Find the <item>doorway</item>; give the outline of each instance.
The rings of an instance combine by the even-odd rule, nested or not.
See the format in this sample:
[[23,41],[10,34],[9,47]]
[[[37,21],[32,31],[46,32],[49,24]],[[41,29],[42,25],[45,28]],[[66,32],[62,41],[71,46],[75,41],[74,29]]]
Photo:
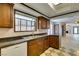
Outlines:
[[54,35],[59,35],[59,24],[54,24]]

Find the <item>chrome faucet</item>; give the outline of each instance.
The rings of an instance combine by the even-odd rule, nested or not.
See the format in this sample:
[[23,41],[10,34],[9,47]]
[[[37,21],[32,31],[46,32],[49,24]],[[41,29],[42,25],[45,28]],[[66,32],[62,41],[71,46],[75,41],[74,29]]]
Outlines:
[[32,36],[34,36],[34,32],[32,32]]

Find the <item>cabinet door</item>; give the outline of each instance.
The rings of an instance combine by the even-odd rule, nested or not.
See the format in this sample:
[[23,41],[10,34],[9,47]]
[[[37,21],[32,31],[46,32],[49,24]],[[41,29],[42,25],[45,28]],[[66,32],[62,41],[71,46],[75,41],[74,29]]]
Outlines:
[[50,21],[47,21],[47,27],[49,30],[50,26]]
[[38,56],[39,54],[39,48],[37,44],[36,45],[34,44],[30,46],[29,44],[28,49],[28,54],[26,55],[31,56]]
[[49,43],[50,47],[52,47],[58,49],[59,47],[59,37],[57,36],[49,36]]
[[59,47],[59,37],[57,36],[58,37],[54,37],[54,43],[52,43],[56,46],[54,47],[58,49]]
[[38,38],[35,40],[30,41],[26,44],[28,45],[27,51],[28,49],[28,56],[38,56],[44,52],[43,48],[44,46],[43,42],[43,38]]
[[47,29],[48,26],[47,23],[48,25],[47,21],[49,21],[45,18],[41,16],[39,16],[38,19],[38,29]]
[[29,56],[38,56],[39,51],[38,53],[39,50],[38,43],[37,45],[37,40],[31,40],[33,41],[28,41],[27,44],[28,47],[27,48],[28,53],[26,54]]
[[11,46],[4,48],[1,49],[1,56],[27,56],[27,43],[22,43],[20,44],[16,44],[18,45]]
[[43,19],[42,22],[42,29],[46,29],[47,27],[47,23],[45,19]]
[[47,37],[44,37],[44,50],[48,49],[49,47],[49,41]]
[[38,42],[39,50],[39,55],[43,53],[44,51],[44,37],[40,38],[39,37],[37,44]]
[[38,22],[38,28],[41,29],[42,29],[42,21],[38,18],[39,19]]
[[47,36],[46,38],[46,49],[50,48],[49,47],[49,40]]
[[5,27],[9,27],[7,28],[12,27],[13,23],[12,21],[13,19],[13,5],[6,3],[1,3],[0,6],[0,26],[1,28]]

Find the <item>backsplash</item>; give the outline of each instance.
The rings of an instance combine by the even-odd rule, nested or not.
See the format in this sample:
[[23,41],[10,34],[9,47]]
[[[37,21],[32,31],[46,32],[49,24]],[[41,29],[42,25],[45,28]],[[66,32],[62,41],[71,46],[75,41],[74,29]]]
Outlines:
[[27,35],[32,34],[43,33],[47,33],[47,29],[42,29],[32,32],[14,32],[14,29],[12,28],[0,28],[0,38],[5,37],[9,37],[16,36]]

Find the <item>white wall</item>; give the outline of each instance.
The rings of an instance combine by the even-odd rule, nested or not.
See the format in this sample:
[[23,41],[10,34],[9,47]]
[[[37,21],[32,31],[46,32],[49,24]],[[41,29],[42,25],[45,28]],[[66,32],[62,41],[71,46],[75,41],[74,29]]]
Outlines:
[[0,28],[0,38],[5,37],[11,37],[15,36],[26,35],[39,33],[47,33],[47,29],[41,29],[34,32],[14,32],[14,29],[12,28]]
[[50,20],[50,29],[48,29],[48,35],[53,35],[54,33],[53,26],[54,26],[52,22]]
[[78,26],[79,18],[79,12],[75,13],[73,13],[61,16],[57,17],[51,19],[51,23],[52,22],[55,24],[59,24],[60,30],[60,36],[62,33],[62,28],[61,27],[62,23],[66,23],[66,28],[69,32],[71,35],[73,32],[73,26]]
[[66,29],[69,33],[67,34],[73,34],[73,27],[75,26],[79,26],[79,24],[68,23],[70,24],[66,24]]
[[57,23],[50,21],[50,34],[54,35],[54,24],[59,24],[59,34],[61,37],[62,33],[62,27],[61,29],[62,23]]

